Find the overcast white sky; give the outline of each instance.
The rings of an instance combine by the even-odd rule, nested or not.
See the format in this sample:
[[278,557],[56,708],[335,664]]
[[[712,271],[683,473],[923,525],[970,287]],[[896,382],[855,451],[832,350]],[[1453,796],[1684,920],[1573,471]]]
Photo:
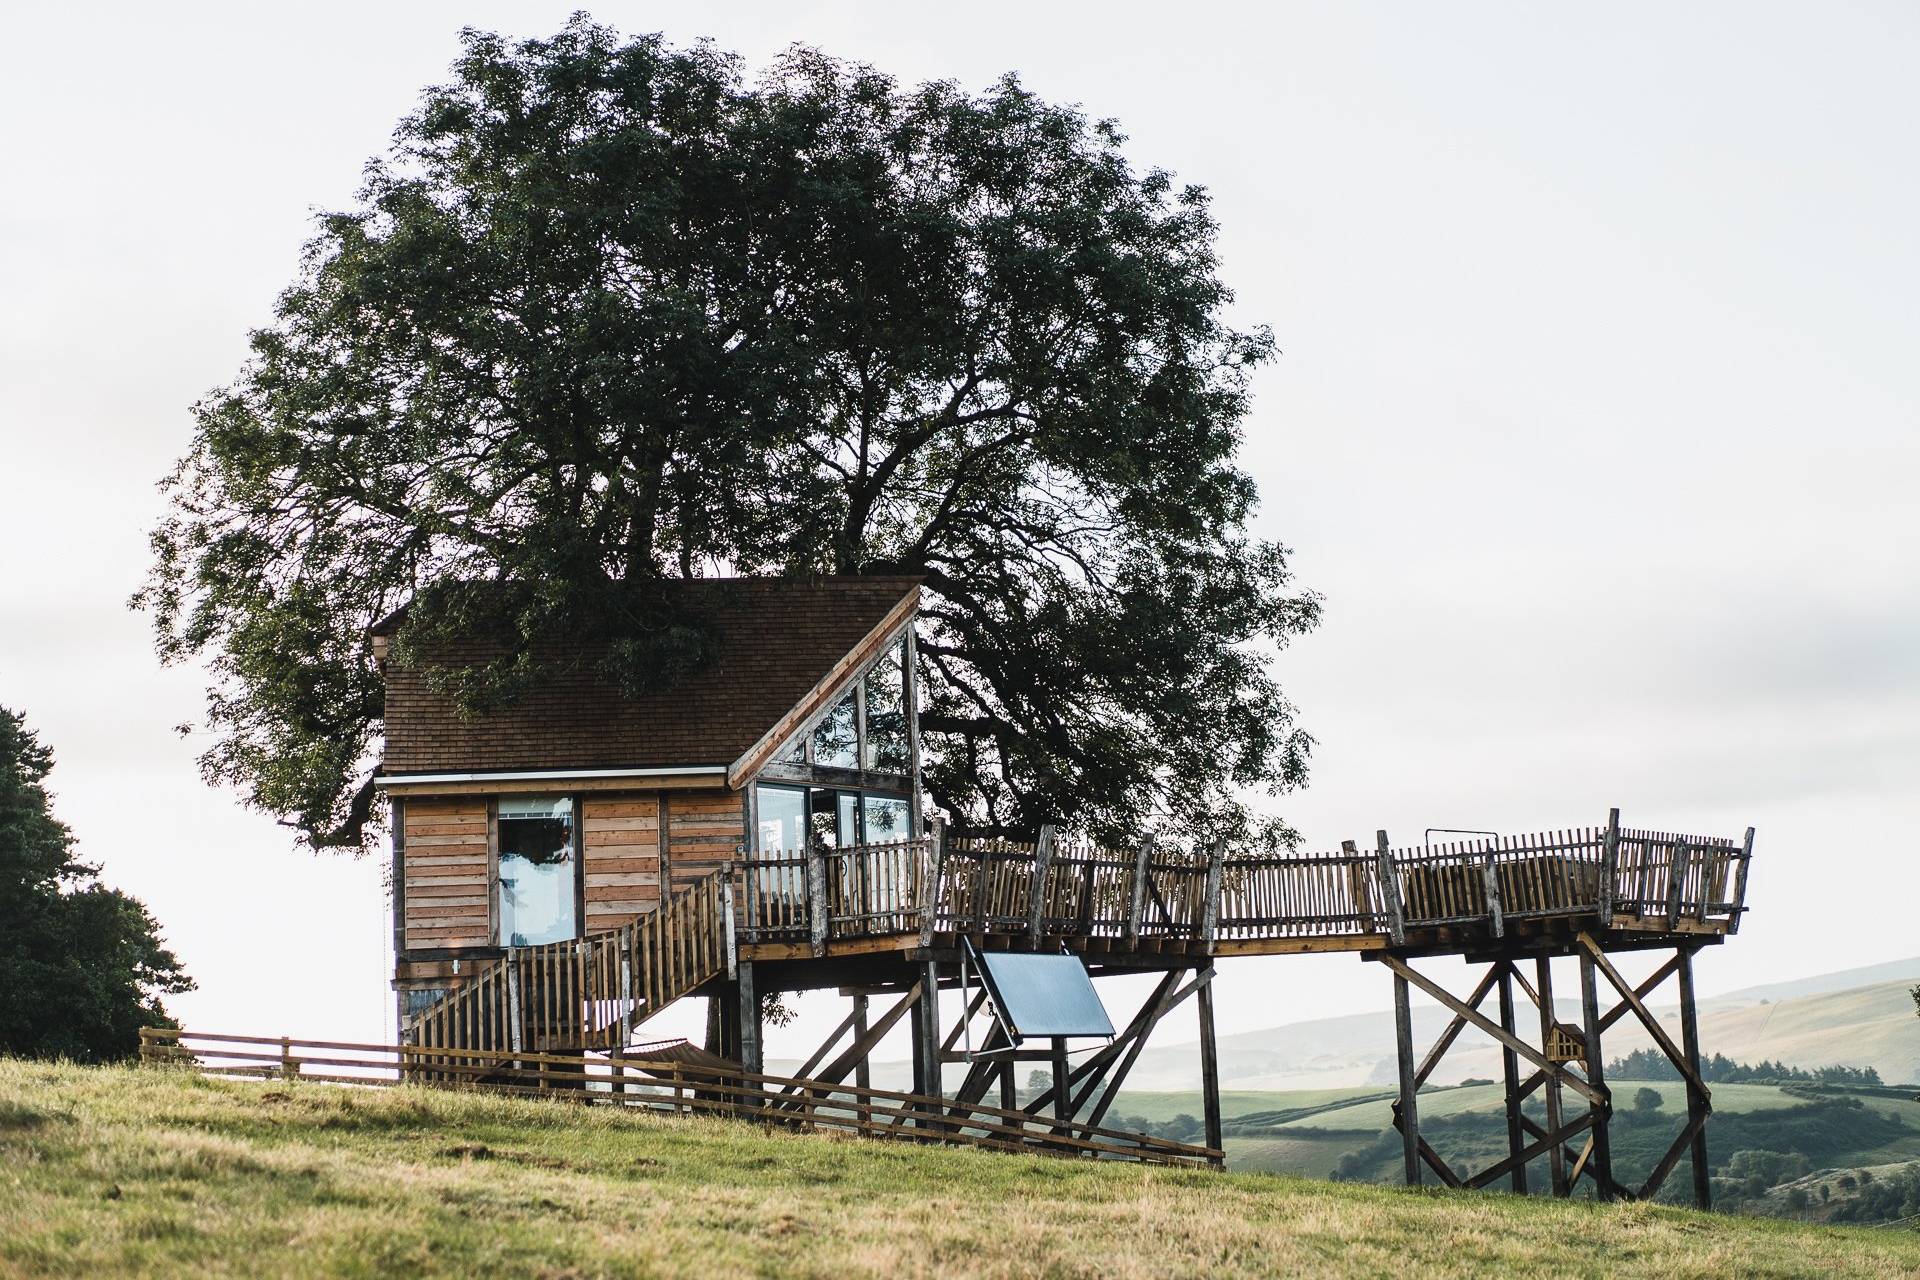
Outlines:
[[[1920,805],[1920,434],[1915,423],[1920,11],[1903,4],[1345,4],[1149,5],[742,3],[723,6],[600,4],[594,15],[625,30],[713,38],[759,65],[792,40],[872,62],[908,81],[948,77],[976,87],[1013,68],[1038,92],[1123,121],[1133,158],[1212,188],[1240,319],[1271,324],[1286,355],[1261,376],[1244,459],[1266,494],[1261,529],[1292,544],[1302,582],[1326,594],[1326,624],[1285,657],[1281,673],[1319,743],[1311,789],[1280,804],[1317,848],[1384,827],[1402,844],[1430,825],[1526,830],[1600,823],[1615,804],[1631,824],[1716,834],[1759,827],[1749,927],[1700,966],[1703,992],[1911,955]],[[297,854],[284,831],[202,784],[173,724],[199,718],[199,674],[160,670],[126,598],[143,575],[157,479],[188,443],[190,402],[233,375],[320,209],[340,207],[421,87],[444,77],[462,24],[548,35],[574,5],[521,3],[69,5],[17,9],[0,24],[0,703],[24,712],[58,753],[57,807],[109,878],[148,902],[202,988],[175,1007],[198,1028],[385,1039],[392,1020],[381,865]],[[1221,975],[1223,1033],[1385,1004],[1385,976],[1348,957],[1233,961]],[[790,1055],[826,1014],[818,1002],[769,1052]]]

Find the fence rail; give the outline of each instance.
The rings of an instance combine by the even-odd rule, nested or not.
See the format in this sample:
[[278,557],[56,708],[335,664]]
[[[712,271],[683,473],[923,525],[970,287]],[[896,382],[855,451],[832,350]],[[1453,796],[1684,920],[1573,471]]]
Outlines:
[[958,1144],[1010,1151],[1172,1165],[1219,1167],[1224,1155],[1217,1149],[1021,1111],[820,1080],[743,1072],[736,1067],[646,1057],[647,1050],[573,1055],[307,1040],[147,1028],[140,1031],[143,1063],[184,1067],[209,1075],[296,1079],[368,1086],[391,1086],[409,1083],[562,1099],[678,1115],[708,1114],[744,1118],[780,1127],[928,1143]]

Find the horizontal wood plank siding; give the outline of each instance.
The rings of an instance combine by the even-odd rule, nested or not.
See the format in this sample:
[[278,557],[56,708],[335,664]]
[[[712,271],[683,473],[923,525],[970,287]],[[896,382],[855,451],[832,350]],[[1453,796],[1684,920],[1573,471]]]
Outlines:
[[658,799],[650,795],[584,799],[582,803],[586,925],[587,933],[617,928],[638,916],[658,909],[661,893]]
[[743,802],[740,792],[714,793],[686,792],[667,796],[669,853],[673,887],[678,888],[693,884],[711,873],[719,863],[735,858],[745,833]]
[[484,946],[490,943],[488,805],[484,797],[467,798],[413,798],[405,804],[404,935],[407,949]]

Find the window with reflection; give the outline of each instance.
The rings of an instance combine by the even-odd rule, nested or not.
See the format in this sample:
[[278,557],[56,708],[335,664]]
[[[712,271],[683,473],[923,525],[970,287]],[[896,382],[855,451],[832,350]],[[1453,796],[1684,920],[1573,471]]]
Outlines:
[[575,857],[572,802],[566,797],[525,797],[497,801],[498,848],[496,890],[501,945],[532,946],[577,936],[576,891],[578,864]]
[[888,649],[885,655],[870,668],[864,679],[865,713],[865,738],[862,756],[864,768],[872,771],[902,773],[909,771],[908,722],[905,677],[905,645],[903,640]]
[[815,765],[852,769],[859,766],[855,701],[850,691],[816,726],[813,736],[813,752]]
[[904,798],[867,793],[862,798],[863,824],[863,843],[881,843],[906,839],[911,835],[910,802]]
[[807,792],[803,788],[760,784],[756,790],[756,847],[765,852],[796,851],[804,849],[807,826]]

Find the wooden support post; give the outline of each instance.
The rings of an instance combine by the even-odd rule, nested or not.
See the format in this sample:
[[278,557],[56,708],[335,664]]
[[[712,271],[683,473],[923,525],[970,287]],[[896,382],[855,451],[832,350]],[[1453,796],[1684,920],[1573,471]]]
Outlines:
[[1755,833],[1755,829],[1751,826],[1746,829],[1742,853],[1737,867],[1728,928],[1728,934],[1738,933],[1744,909],[1748,873]]
[[920,1028],[924,1038],[920,1053],[924,1068],[924,1079],[919,1082],[918,1091],[925,1096],[936,1099],[943,1098],[942,1042],[939,1006],[938,963],[930,959],[922,962],[921,991],[920,1003],[923,1010]]
[[[1408,1186],[1418,1186],[1421,1180],[1416,1087],[1415,1083],[1409,983],[1397,970],[1394,975],[1394,994],[1399,1093],[1396,1121],[1403,1138],[1405,1179]],[[1382,861],[1387,861],[1382,832]]]
[[1001,1064],[998,1074],[1000,1105],[1003,1110],[1012,1111],[1018,1108],[1016,1069],[1016,1062],[1010,1057]]
[[1056,834],[1053,824],[1046,824],[1040,827],[1033,866],[1029,910],[1029,942],[1037,950],[1043,935],[1044,915],[1047,899],[1050,868],[1054,853]]
[[1614,1199],[1614,1184],[1608,1133],[1612,1102],[1604,1084],[1603,1055],[1597,998],[1596,971],[1593,956],[1584,950],[1578,955],[1584,1030],[1584,1055],[1587,1083],[1595,1095],[1588,1099],[1596,1120],[1591,1130],[1591,1154],[1596,1192],[1602,1201]]
[[744,1070],[757,1075],[762,1072],[761,1027],[759,999],[755,986],[753,961],[740,960],[737,967],[737,998],[739,1029],[739,1059]]
[[[727,977],[729,981],[736,980],[738,975],[738,951],[734,893],[734,863],[723,864],[723,874],[720,887]],[[662,876],[662,887],[668,884],[663,871]]]
[[1377,856],[1382,895],[1388,914],[1390,940],[1396,946],[1405,945],[1404,913],[1396,872],[1390,851],[1387,833],[1380,829],[1377,833]]
[[1071,1091],[1069,1084],[1069,1069],[1065,1037],[1056,1036],[1051,1039],[1052,1060],[1051,1066],[1054,1085],[1054,1118],[1063,1125],[1072,1119]]
[[[853,1040],[857,1044],[865,1040],[868,1032],[869,997],[861,992],[853,997],[853,1015],[854,1021]],[[870,1064],[867,1057],[861,1056],[855,1066],[855,1083],[858,1088],[866,1089],[871,1087]]]
[[945,818],[936,817],[932,824],[926,882],[922,891],[920,938],[921,945],[924,949],[932,945],[938,922],[945,857]]
[[818,840],[809,839],[807,843],[805,868],[810,949],[814,958],[825,955],[830,919],[830,909],[824,851]]
[[1201,1061],[1205,1145],[1217,1150],[1222,1148],[1222,1120],[1212,979],[1214,970],[1210,965],[1203,976],[1207,979],[1197,991]]
[[1602,848],[1596,903],[1596,916],[1599,927],[1607,929],[1612,924],[1615,881],[1617,875],[1620,810],[1615,807],[1610,809],[1608,822]]
[[[1692,1127],[1691,1160],[1696,1207],[1704,1210],[1711,1209],[1711,1192],[1705,1130],[1705,1121],[1711,1110],[1710,1098],[1690,1083],[1688,1090],[1689,1121]],[[1692,970],[1692,947],[1678,948],[1678,988],[1682,1029],[1683,1052],[1696,1080],[1701,1076],[1696,1004]]]
[[1155,846],[1155,837],[1150,833],[1143,837],[1136,849],[1128,913],[1124,929],[1124,949],[1131,951],[1138,942],[1149,874],[1150,859]]
[[[1509,1157],[1514,1162],[1511,1174],[1511,1186],[1514,1193],[1524,1195],[1527,1191],[1526,1162],[1520,1156],[1524,1148],[1521,1120],[1522,1106],[1517,1055],[1510,1046],[1502,1045],[1502,1058],[1506,1103]],[[1503,960],[1496,963],[1498,971],[1498,995],[1501,1026],[1510,1035],[1517,1035],[1515,1003],[1513,993],[1513,976],[1510,962]]]
[[[1543,1049],[1551,1040],[1557,1024],[1553,995],[1550,957],[1543,955],[1536,959],[1537,1002],[1540,1018]],[[1562,1092],[1559,1079],[1553,1073],[1545,1073],[1543,1095],[1547,1118],[1546,1130],[1550,1133],[1558,1133],[1562,1126]],[[1550,1186],[1553,1196],[1564,1197],[1569,1194],[1563,1145],[1556,1141],[1550,1148]]]
[[[1204,947],[1211,951],[1217,930],[1220,898],[1227,839],[1224,835],[1211,846],[1203,894],[1202,913],[1199,925],[1199,937]],[[1210,987],[1202,991],[1210,991]]]
[[517,956],[510,951],[505,959],[505,972],[508,1003],[508,1037],[510,1050],[517,1053],[524,1049],[524,1023],[521,1010],[520,964]]

